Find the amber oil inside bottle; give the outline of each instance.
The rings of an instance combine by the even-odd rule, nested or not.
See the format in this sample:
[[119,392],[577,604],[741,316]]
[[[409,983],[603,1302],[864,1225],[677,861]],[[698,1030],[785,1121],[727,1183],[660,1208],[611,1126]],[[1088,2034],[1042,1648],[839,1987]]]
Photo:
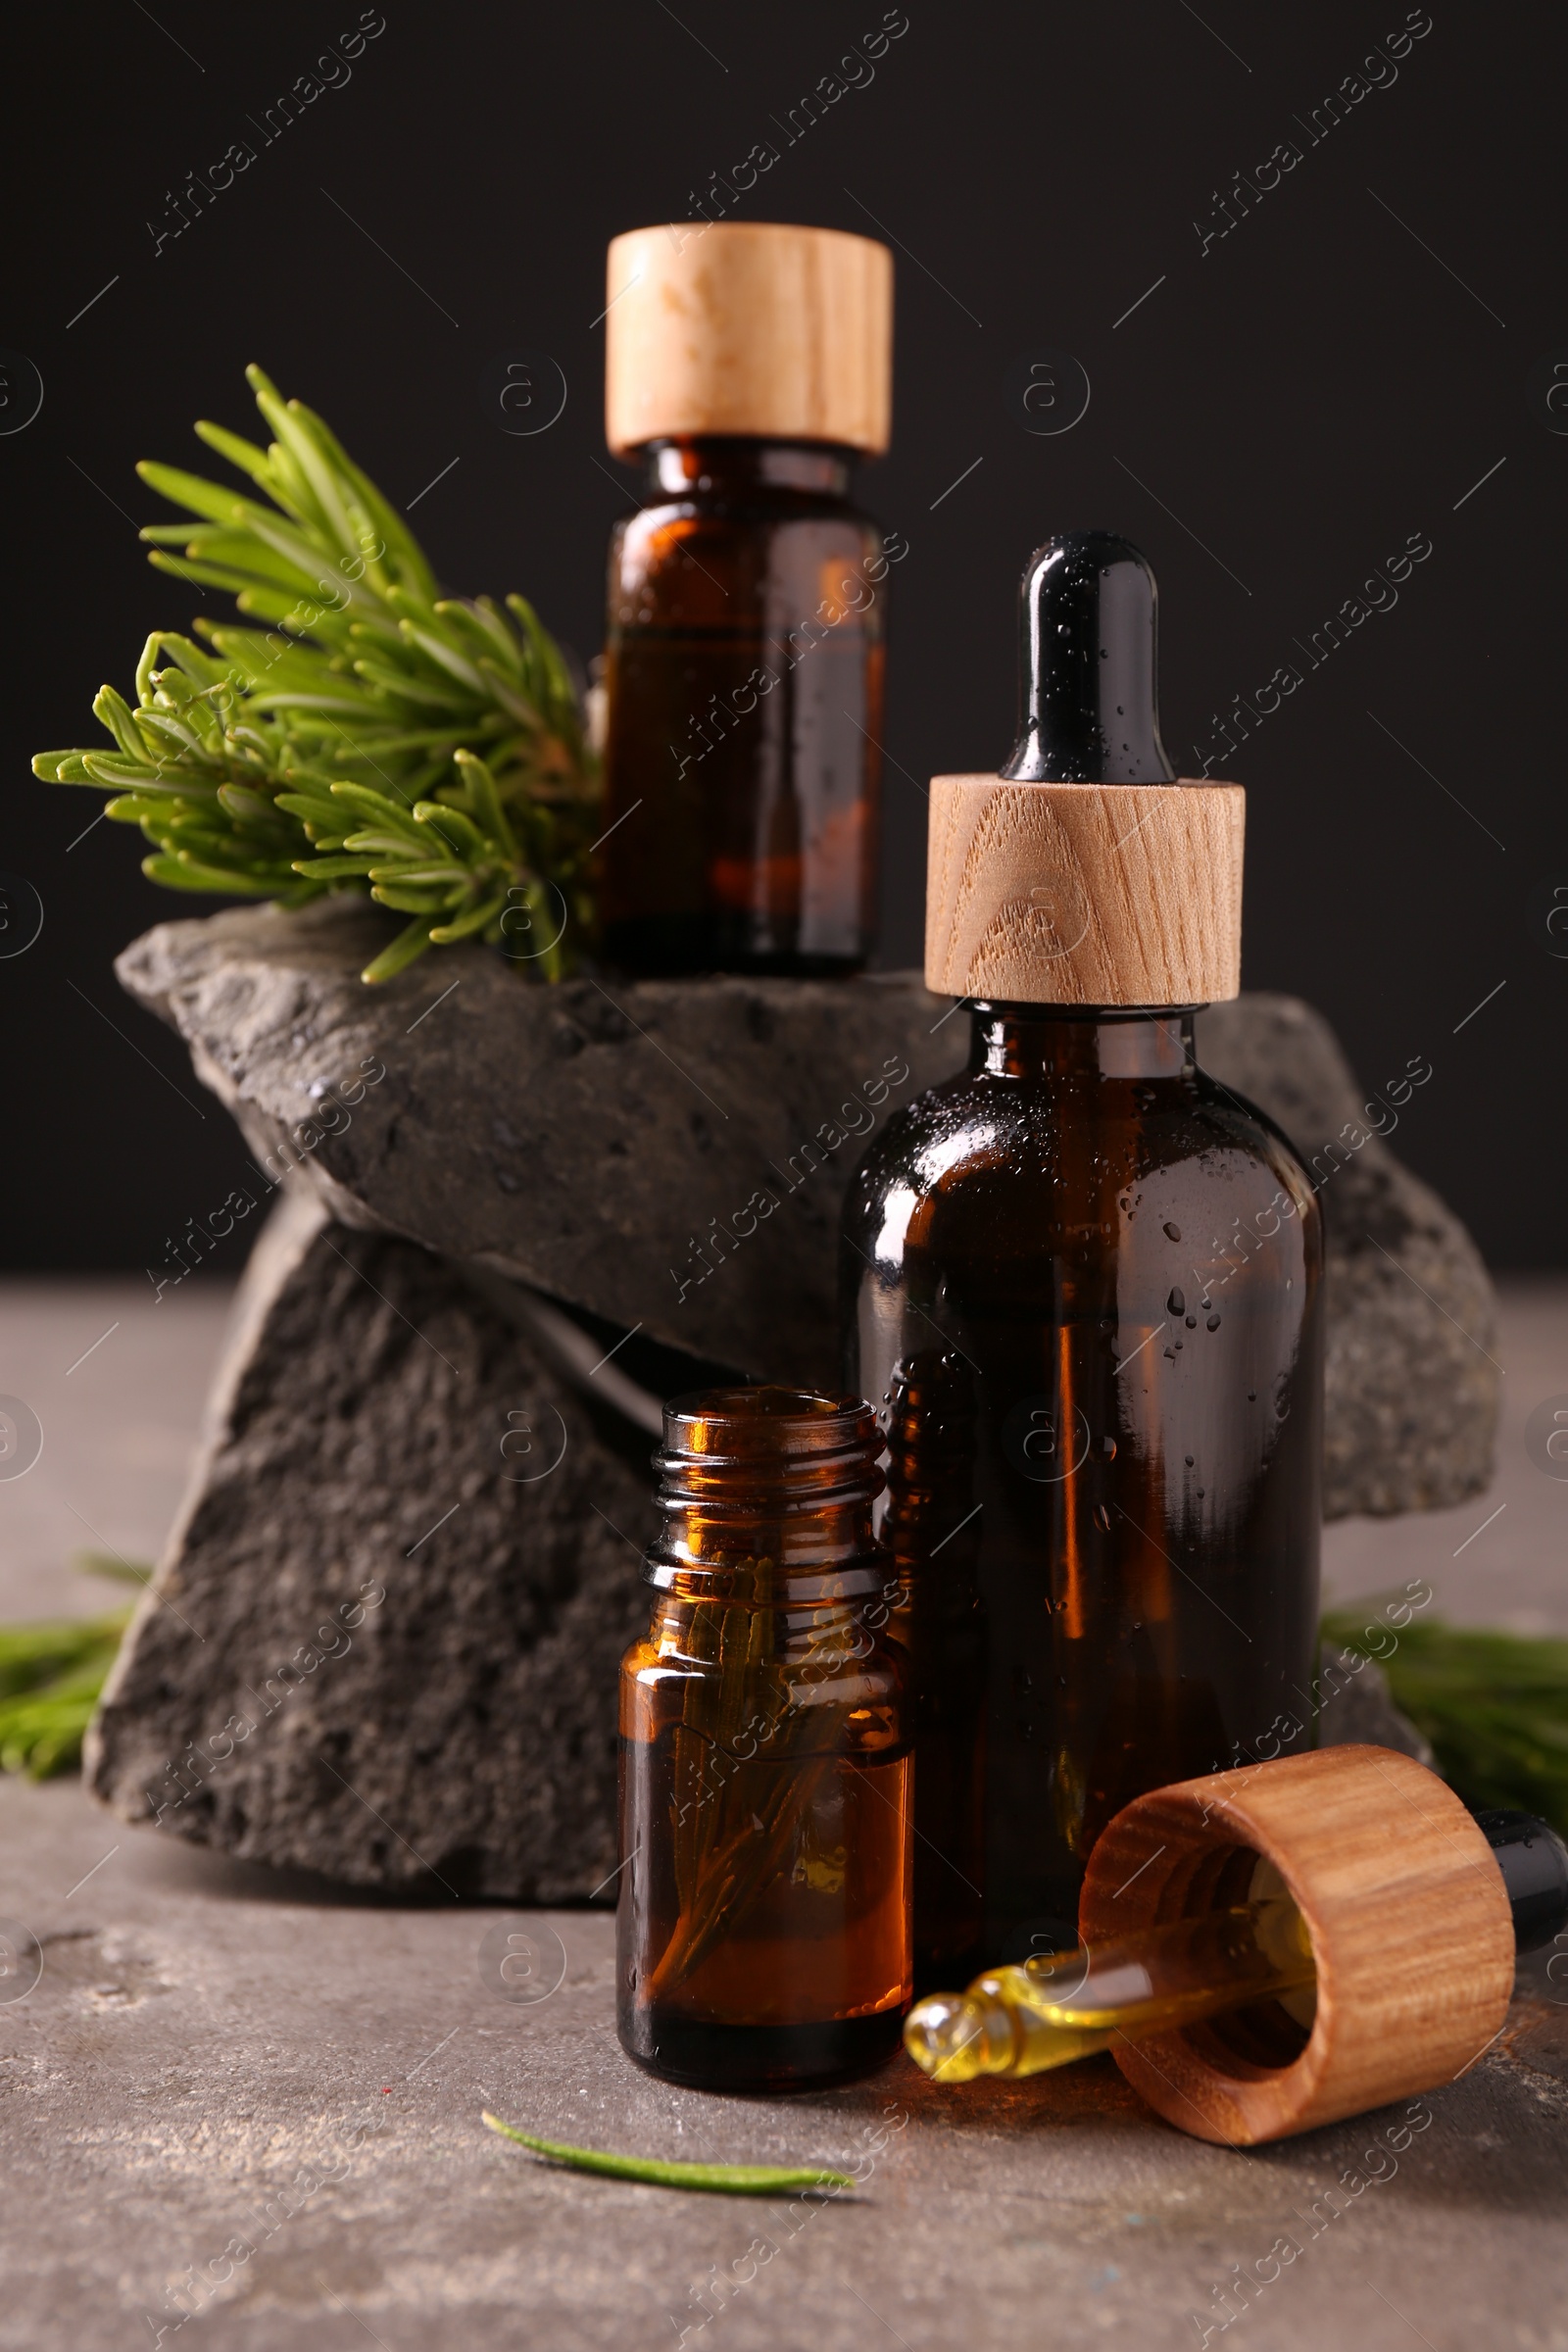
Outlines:
[[983,1941],[982,1890],[975,1862],[984,1842],[984,1724],[986,1665],[977,1568],[981,1527],[974,1489],[975,1406],[964,1358],[939,1342],[899,1361],[886,1401],[888,1430],[888,1497],[882,1532],[898,1572],[893,1629],[908,1653],[912,1732],[920,1764],[916,1780],[913,1882],[915,1976],[920,1990],[971,1958]]
[[[1148,1788],[1308,1745],[1316,1621],[1321,1423],[1321,1225],[1310,1184],[1288,1143],[1260,1112],[1206,1077],[1195,1060],[1191,1014],[977,1004],[969,1066],[896,1116],[867,1152],[846,1200],[843,1255],[849,1382],[891,1401],[891,1531],[910,1616],[918,1709],[956,1615],[966,1628],[937,1712],[917,1714],[916,1848],[939,1847],[916,1918],[916,1964],[924,1984],[998,1960],[1020,1963],[1071,1936],[1087,1854],[1114,1812]],[[972,1430],[970,1446],[932,1440],[931,1420]],[[983,1703],[968,1653],[974,1641],[983,1658]]]
[[887,559],[878,527],[849,501],[853,453],[825,445],[716,435],[658,441],[646,452],[645,505],[612,530],[609,589],[605,839],[601,856],[600,904],[606,952],[623,970],[649,975],[721,970],[831,975],[860,968],[873,938]]
[[911,1775],[904,1650],[888,1630],[895,1596],[892,1564],[871,1532],[882,1435],[861,1399],[760,1387],[679,1398],[666,1407],[658,1506],[663,1523],[643,1569],[656,1593],[650,1632],[622,1660],[618,2034],[628,2054],[655,2074],[707,2088],[786,2088],[846,2079],[878,2066],[896,2051],[910,1987]]

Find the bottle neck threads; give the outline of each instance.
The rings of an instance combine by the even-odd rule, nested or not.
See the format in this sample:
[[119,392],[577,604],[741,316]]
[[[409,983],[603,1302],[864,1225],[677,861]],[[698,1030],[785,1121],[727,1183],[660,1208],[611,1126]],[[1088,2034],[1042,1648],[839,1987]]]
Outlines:
[[654,1459],[661,1478],[655,1504],[662,1524],[644,1564],[645,1581],[678,1597],[726,1601],[752,1607],[809,1605],[848,1599],[883,1589],[888,1569],[872,1535],[872,1504],[883,1490],[882,1438],[874,1413],[863,1399],[768,1386],[712,1391],[674,1399],[664,1408],[663,1445]]

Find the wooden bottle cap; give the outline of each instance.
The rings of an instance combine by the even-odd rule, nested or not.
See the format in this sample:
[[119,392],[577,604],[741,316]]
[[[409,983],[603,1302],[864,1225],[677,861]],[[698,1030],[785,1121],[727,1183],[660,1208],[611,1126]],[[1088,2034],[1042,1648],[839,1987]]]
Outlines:
[[618,456],[662,437],[713,434],[817,441],[879,455],[890,436],[893,266],[888,247],[854,233],[806,226],[696,221],[643,228],[618,235],[609,246],[606,383],[607,442]]
[[1182,781],[1152,784],[1029,782],[975,774],[935,776],[930,793],[925,975],[930,990],[962,998],[1069,1005],[1178,1006],[1229,999],[1239,994],[1245,795],[1240,785]]
[[1513,1920],[1502,1877],[1485,1834],[1445,1782],[1412,1759],[1391,1750],[1352,1744],[1213,1775],[1150,1792],[1113,1818],[1091,1856],[1079,1912],[1083,1936],[1102,1940],[1248,1898],[1249,1862],[1260,1856],[1278,1871],[1307,1925],[1317,1969],[1316,2012],[1305,2046],[1291,2061],[1266,2065],[1244,2012],[1118,2049],[1115,2061],[1130,2083],[1167,2121],[1206,2140],[1244,2146],[1290,2135],[1438,2087],[1463,2072],[1495,2037],[1507,2014],[1516,1965]]

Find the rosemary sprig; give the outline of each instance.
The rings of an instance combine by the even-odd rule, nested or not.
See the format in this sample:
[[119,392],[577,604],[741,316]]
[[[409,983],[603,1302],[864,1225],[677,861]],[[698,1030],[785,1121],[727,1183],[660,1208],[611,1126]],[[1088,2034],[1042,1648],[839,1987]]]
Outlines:
[[50,1621],[0,1628],[0,1770],[42,1780],[75,1768],[79,1764],[82,1740],[130,1614],[127,1608],[91,1619]]
[[198,423],[198,436],[250,479],[268,503],[172,466],[143,463],[142,479],[196,519],[143,530],[157,568],[232,593],[254,628],[196,621],[205,646],[175,632],[154,632],[137,666],[135,707],[107,685],[92,705],[114,747],[38,754],[33,771],[45,780],[110,790],[109,816],[138,826],[155,848],[143,870],[171,888],[302,904],[328,891],[358,891],[413,918],[363,976],[384,981],[431,946],[476,935],[504,945],[546,980],[566,968],[565,934],[589,928],[588,847],[597,828],[598,772],[581,700],[560,651],[524,599],[444,599],[410,528],[312,410],[282,398],[258,367],[246,373],[273,440],[266,450],[213,423]]
[[1344,1610],[1324,1617],[1324,1641],[1375,1660],[1384,1670],[1396,1702],[1431,1742],[1441,1771],[1467,1802],[1480,1806],[1515,1807],[1535,1813],[1568,1836],[1568,1640],[1530,1638],[1422,1618],[1399,1631],[1396,1647],[1382,1657],[1371,1644],[1363,1611]]
[[592,2150],[532,2135],[507,2124],[489,2111],[482,2111],[482,2121],[490,2130],[559,2164],[574,2169],[668,2187],[710,2192],[764,2196],[784,2193],[850,2188],[857,2184],[852,2175],[824,2170],[695,2163],[647,2159]]

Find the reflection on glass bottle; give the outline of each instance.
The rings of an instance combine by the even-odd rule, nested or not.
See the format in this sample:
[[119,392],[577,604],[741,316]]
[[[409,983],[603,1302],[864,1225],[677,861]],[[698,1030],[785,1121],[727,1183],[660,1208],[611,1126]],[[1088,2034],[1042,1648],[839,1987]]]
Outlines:
[[917,1985],[968,1965],[982,1941],[981,1886],[969,1874],[982,1845],[984,1661],[976,1569],[980,1533],[974,1497],[974,1407],[966,1366],[959,1355],[939,1347],[920,1349],[897,1365],[887,1396],[888,1503],[882,1532],[898,1570],[897,1599],[891,1629],[909,1651],[912,1717],[917,1749],[923,1761],[915,1786],[914,1965]]
[[873,939],[887,558],[877,526],[849,501],[852,452],[720,436],[665,441],[647,453],[646,504],[612,530],[607,662],[606,829],[600,900],[607,953],[625,969],[655,974],[722,969],[828,975],[859,968]]
[[[1141,1790],[1301,1741],[1314,1653],[1321,1433],[1321,1222],[1309,1183],[1283,1136],[1196,1066],[1191,1018],[980,1005],[968,1068],[894,1117],[860,1165],[846,1204],[844,1262],[855,1385],[872,1396],[894,1390],[899,1366],[938,1330],[974,1423],[973,1522],[960,1541],[973,1544],[986,1650],[984,1839],[956,1838],[945,1859],[985,1891],[985,1944],[993,1957],[1024,1960],[1073,1923],[1083,1864],[1102,1827]],[[914,1593],[942,1579],[942,1555],[910,1531],[908,1510],[894,1543]],[[928,1794],[925,1743],[916,1745],[919,1821],[941,1804],[968,1806],[939,1747],[929,1761],[948,1788]]]

